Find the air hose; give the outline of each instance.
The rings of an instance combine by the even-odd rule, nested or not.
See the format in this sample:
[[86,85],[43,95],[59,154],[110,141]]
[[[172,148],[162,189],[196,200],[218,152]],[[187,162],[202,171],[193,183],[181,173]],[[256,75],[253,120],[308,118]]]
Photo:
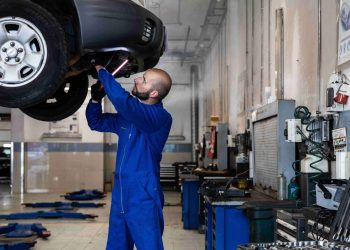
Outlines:
[[[310,163],[310,168],[311,168],[318,172],[310,177],[311,182],[317,183],[318,178],[324,173],[321,169],[315,166],[318,163],[322,161],[327,158],[328,152],[327,153],[323,147],[322,142],[318,142],[314,140],[315,136],[320,132],[320,127],[316,128],[309,128],[317,122],[317,118],[311,119],[311,113],[306,106],[297,106],[294,112],[294,117],[301,120],[301,124],[306,125],[306,130],[310,135],[306,136],[300,127],[297,127],[297,133],[301,134],[303,140],[309,143],[308,150],[307,154],[314,156],[316,160]],[[301,174],[295,171],[295,166],[296,160],[292,166],[295,172],[299,174],[295,175],[297,176]],[[310,193],[314,197],[316,190],[311,190]]]
[[306,106],[298,106],[297,108],[296,106],[294,113],[294,117],[297,119],[301,119],[301,123],[304,124],[308,124],[311,116],[311,114]]

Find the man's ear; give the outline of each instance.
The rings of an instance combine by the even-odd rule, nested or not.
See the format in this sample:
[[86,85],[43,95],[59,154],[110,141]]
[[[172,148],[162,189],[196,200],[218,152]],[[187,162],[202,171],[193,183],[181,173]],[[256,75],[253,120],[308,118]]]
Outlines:
[[156,99],[159,95],[158,91],[157,90],[153,90],[152,92],[151,90],[150,96],[151,98],[155,98]]

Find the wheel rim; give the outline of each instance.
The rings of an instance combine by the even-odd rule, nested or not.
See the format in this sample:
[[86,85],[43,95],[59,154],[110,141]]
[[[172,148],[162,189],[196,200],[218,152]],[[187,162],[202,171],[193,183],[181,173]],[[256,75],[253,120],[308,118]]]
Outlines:
[[70,82],[65,82],[57,91],[53,96],[47,99],[46,100],[43,105],[50,106],[59,106],[62,104],[66,103],[69,99],[73,95],[77,88],[77,84],[72,86]]
[[24,19],[15,17],[0,18],[0,86],[9,87],[16,87],[23,86],[31,82],[40,74],[44,67],[47,59],[47,45],[41,32],[34,24]]

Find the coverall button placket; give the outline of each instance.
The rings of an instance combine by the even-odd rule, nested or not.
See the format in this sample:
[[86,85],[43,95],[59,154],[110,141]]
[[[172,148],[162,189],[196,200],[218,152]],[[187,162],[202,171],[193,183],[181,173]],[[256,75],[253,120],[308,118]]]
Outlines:
[[[126,152],[127,144],[124,147],[124,151],[122,160],[119,171],[119,175],[120,189],[120,194],[121,210],[122,208],[121,214],[125,214],[124,203],[123,198],[123,194],[122,177],[121,178],[122,171],[122,167],[124,163],[124,160]],[[128,144],[129,142],[132,134],[133,126],[132,124],[130,130],[128,137]]]

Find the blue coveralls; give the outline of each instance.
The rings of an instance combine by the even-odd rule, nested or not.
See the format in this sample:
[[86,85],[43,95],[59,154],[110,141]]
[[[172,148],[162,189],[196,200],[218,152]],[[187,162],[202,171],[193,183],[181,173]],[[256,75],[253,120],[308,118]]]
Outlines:
[[162,151],[169,134],[172,122],[172,117],[163,107],[162,103],[151,105],[143,104],[136,98],[130,95],[105,69],[100,69],[98,75],[108,97],[118,112],[117,114],[106,113],[102,114],[101,104],[90,102],[87,107],[86,115],[89,126],[92,130],[116,133],[119,137],[116,165],[116,173],[114,177],[114,186],[112,194],[112,201],[110,215],[108,240],[106,250],[132,250],[134,243],[138,250],[154,250],[163,249],[162,236],[164,225],[162,209],[164,203],[164,199],[160,184],[159,174]]

